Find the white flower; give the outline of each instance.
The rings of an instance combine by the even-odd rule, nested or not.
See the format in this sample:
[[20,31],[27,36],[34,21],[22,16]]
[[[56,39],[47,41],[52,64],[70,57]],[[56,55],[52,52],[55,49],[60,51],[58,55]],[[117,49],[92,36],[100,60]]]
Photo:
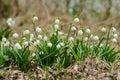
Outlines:
[[62,35],[63,33],[60,31],[58,31],[58,35]]
[[28,44],[28,41],[24,41],[22,44],[25,46],[28,46],[29,42]]
[[17,42],[14,46],[14,48],[18,49],[22,49],[21,45],[18,43]]
[[76,72],[78,69],[78,65],[76,63],[73,68]]
[[30,42],[33,41],[33,38],[30,37]]
[[38,40],[35,41],[37,42],[35,43],[40,44],[40,41]]
[[32,32],[30,35],[30,38],[34,38],[34,34]]
[[94,37],[93,33],[92,35],[91,33],[90,38],[93,39]]
[[59,18],[58,20],[57,18],[55,21],[56,24],[59,24],[60,22]]
[[37,39],[38,37],[38,39],[42,39],[42,35],[38,35]]
[[96,34],[96,36],[93,37],[95,38],[92,38],[96,41],[100,39],[99,38]]
[[72,26],[71,30],[74,31],[76,30],[76,27],[74,26]]
[[33,19],[34,22],[38,20],[38,17],[36,16],[34,16]]
[[48,47],[52,47],[52,43],[49,42],[47,45]]
[[104,45],[101,43],[100,46],[101,47]]
[[89,28],[87,28],[86,31],[87,34],[91,34],[89,33],[91,32]]
[[102,32],[106,32],[106,28],[104,27],[102,27],[101,30]]
[[14,33],[13,36],[13,38],[18,38],[20,36],[16,33]]
[[40,53],[41,55],[45,53],[43,52],[42,50]]
[[74,41],[74,38],[73,37],[69,37],[68,41]]
[[79,18],[75,18],[74,21],[75,22],[79,22]]
[[2,38],[2,42],[6,42],[7,39],[4,37]]
[[62,42],[58,43],[62,46],[64,46],[64,43]]
[[78,33],[78,35],[83,35],[83,31],[81,30],[79,30]]
[[93,48],[93,45],[90,45],[90,48]]
[[22,33],[25,35],[31,34],[30,33],[30,31],[28,30],[26,30]]
[[3,45],[7,47],[11,44],[10,43],[9,41],[5,41],[7,42]]
[[37,44],[36,40],[33,44],[35,47]]
[[117,41],[116,37],[115,39],[114,37],[112,40],[113,43],[116,43]]
[[59,29],[59,25],[55,24],[54,27],[55,29]]
[[118,38],[118,34],[114,33],[116,34],[113,34],[114,38]]
[[15,22],[12,18],[8,18],[6,22],[7,22],[7,25],[11,27],[14,26]]
[[43,30],[39,27],[37,27],[36,30],[37,33],[39,33]]
[[48,40],[48,37],[46,36],[45,35],[43,39],[46,41]]
[[32,57],[35,57],[36,55],[36,53],[32,53]]
[[56,47],[58,49],[60,49],[61,45],[60,47],[60,44],[57,44]]
[[84,40],[87,41],[88,41],[88,37],[85,37]]
[[37,40],[34,42],[34,46],[39,45],[41,43],[39,42],[41,41]]
[[116,28],[114,27],[111,28],[112,32],[116,32]]

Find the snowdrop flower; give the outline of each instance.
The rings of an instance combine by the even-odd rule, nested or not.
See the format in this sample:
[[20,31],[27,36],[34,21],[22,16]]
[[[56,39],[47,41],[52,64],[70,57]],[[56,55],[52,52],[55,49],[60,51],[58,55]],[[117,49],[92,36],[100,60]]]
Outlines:
[[114,27],[111,28],[112,32],[116,32],[116,28]]
[[28,41],[24,41],[22,44],[25,46],[28,46],[29,42],[28,44]]
[[60,46],[64,46],[64,43],[62,42],[58,44],[62,45]]
[[2,38],[2,42],[6,42],[7,39],[4,37]]
[[93,45],[90,45],[90,48],[93,48]]
[[74,21],[75,22],[79,22],[79,18],[75,18]]
[[54,27],[55,29],[59,29],[59,25],[55,24]]
[[61,45],[60,47],[60,44],[57,44],[56,47],[58,49],[60,49]]
[[30,42],[33,41],[33,38],[30,37]]
[[7,42],[3,45],[7,47],[11,44],[10,43],[9,41],[5,41]]
[[95,38],[92,38],[96,41],[100,39],[99,38],[96,34],[96,36],[93,37]]
[[37,44],[36,40],[33,44],[35,47]]
[[38,35],[37,39],[38,37],[38,39],[42,39],[42,35]]
[[114,37],[112,40],[113,43],[116,43],[117,41],[116,37],[115,39]]
[[45,35],[43,39],[46,41],[48,40],[48,37],[46,36]]
[[84,40],[87,41],[88,41],[88,37],[85,37]]
[[32,53],[32,57],[35,57],[36,55],[36,53]]
[[49,42],[47,45],[48,47],[52,47],[52,43]]
[[76,71],[78,70],[78,65],[76,65],[78,64],[74,65],[73,69]]
[[72,26],[71,30],[74,31],[76,30],[76,27],[74,26]]
[[60,22],[59,18],[58,20],[57,18],[55,21],[56,24],[59,24]]
[[60,31],[58,31],[58,35],[62,35],[63,33]]
[[28,30],[26,30],[22,33],[25,35],[31,34],[30,33],[30,31]]
[[34,34],[32,32],[30,35],[30,38],[34,38]]
[[37,27],[36,30],[37,33],[39,33],[43,30],[39,27]]
[[78,35],[83,35],[83,31],[81,30],[79,30],[78,33]]
[[38,17],[36,16],[34,16],[33,19],[34,23],[36,21],[38,21]]
[[18,38],[20,36],[16,33],[14,33],[13,36],[13,38]]
[[38,40],[37,40],[34,42],[34,46],[38,45],[39,43],[40,45],[40,41]]
[[100,46],[101,47],[104,45],[101,43]]
[[44,54],[43,50],[42,52],[41,50],[40,54]]
[[7,22],[7,25],[11,27],[14,26],[15,22],[12,18],[8,18],[6,22]]
[[116,34],[113,34],[114,38],[118,38],[118,34],[114,33]]
[[40,41],[38,40],[35,41],[37,42],[35,43],[40,44]]
[[91,34],[90,37],[92,40],[94,38],[93,34]]
[[87,28],[86,31],[87,34],[91,34],[89,33],[91,32],[89,28]]
[[74,38],[73,37],[69,37],[68,41],[74,41]]
[[104,27],[102,27],[101,30],[102,32],[106,32],[106,28]]
[[18,43],[17,42],[14,46],[14,48],[18,49],[22,49],[21,45]]

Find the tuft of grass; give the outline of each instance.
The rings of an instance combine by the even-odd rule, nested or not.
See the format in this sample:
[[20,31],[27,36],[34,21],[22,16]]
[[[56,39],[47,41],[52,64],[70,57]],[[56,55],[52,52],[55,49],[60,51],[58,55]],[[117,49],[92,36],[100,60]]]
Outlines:
[[[46,34],[45,30],[43,30],[37,26],[37,30],[38,29],[36,32],[36,24],[34,21],[33,23],[34,32],[32,33],[31,31],[27,30],[26,29],[24,33],[23,31],[23,35],[17,39],[9,34],[10,33],[12,32],[11,29],[6,28],[5,30],[3,29],[0,30],[1,39],[6,36],[7,40],[1,41],[0,44],[0,66],[4,66],[15,65],[21,70],[25,72],[29,72],[27,71],[32,70],[33,67],[39,66],[46,70],[46,68],[56,66],[58,71],[59,70],[69,67],[69,65],[71,65],[73,61],[77,62],[82,61],[89,56],[91,56],[97,58],[101,60],[105,60],[110,64],[117,60],[120,52],[119,51],[115,51],[115,47],[112,47],[112,44],[117,44],[115,43],[117,39],[116,37],[113,42],[111,41],[114,37],[113,34],[117,32],[116,31],[115,28],[112,28],[114,32],[109,31],[108,33],[104,31],[100,36],[94,35],[89,28],[85,30],[84,29],[80,29],[81,30],[78,34],[79,29],[74,26],[71,22],[70,27],[67,33],[65,33],[62,35],[59,33],[61,32],[59,26],[60,28],[59,24],[55,23],[56,26],[53,26],[50,35]],[[6,46],[5,47],[6,42],[7,41],[11,44]],[[48,38],[44,39],[45,34],[46,35],[48,35]],[[105,39],[107,35],[107,39],[105,41]],[[29,48],[32,46],[32,49]],[[35,17],[37,18],[36,20],[39,18]],[[38,37],[39,34],[39,39]],[[93,35],[92,37],[90,36]],[[102,47],[101,45],[102,43]]]

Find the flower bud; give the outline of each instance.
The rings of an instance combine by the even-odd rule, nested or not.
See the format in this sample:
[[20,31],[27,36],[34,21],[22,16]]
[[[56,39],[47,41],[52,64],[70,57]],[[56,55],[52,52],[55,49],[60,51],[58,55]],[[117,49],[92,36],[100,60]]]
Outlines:
[[36,21],[38,21],[38,17],[36,16],[34,16],[33,19],[34,23]]
[[52,43],[49,42],[47,45],[48,47],[52,47]]
[[20,36],[16,33],[14,33],[13,36],[13,38],[18,38]]
[[79,22],[79,18],[75,18],[74,21],[75,22]]
[[21,45],[18,43],[17,42],[14,46],[15,49],[22,49]]
[[83,31],[81,30],[79,30],[78,33],[78,35],[83,35]]

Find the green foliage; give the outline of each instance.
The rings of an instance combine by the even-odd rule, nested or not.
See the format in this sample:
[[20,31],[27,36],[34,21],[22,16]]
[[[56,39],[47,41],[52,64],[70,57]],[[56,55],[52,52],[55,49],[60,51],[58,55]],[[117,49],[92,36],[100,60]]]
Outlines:
[[[30,31],[28,30],[27,34],[23,34],[21,38],[19,38],[20,40],[17,39],[13,37],[5,41],[1,41],[0,44],[0,66],[8,66],[12,64],[15,65],[17,65],[19,69],[25,72],[29,71],[30,70],[38,65],[45,69],[48,67],[53,67],[54,65],[57,66],[57,70],[61,70],[63,68],[67,68],[73,61],[77,61],[76,62],[84,60],[86,57],[91,56],[99,58],[101,60],[105,60],[109,63],[111,63],[118,59],[119,53],[119,51],[115,51],[115,47],[112,47],[111,43],[112,45],[113,43],[111,41],[116,30],[117,29],[113,28],[112,37],[109,29],[109,33],[106,35],[107,32],[102,32],[102,33],[99,38],[97,35],[97,38],[96,38],[93,33],[93,37],[91,37],[91,30],[90,32],[87,28],[87,31],[83,29],[82,28],[78,34],[78,29],[72,24],[70,24],[70,27],[67,33],[63,35],[58,34],[60,33],[59,26],[56,27],[58,28],[52,27],[53,29],[51,33],[48,38],[48,39],[45,40],[43,37],[39,38],[38,39],[38,35],[44,36],[45,35],[48,35],[43,32],[39,32],[29,33]],[[3,37],[9,38],[10,34],[12,31],[8,28],[4,29],[0,29],[0,33],[1,37],[0,40]],[[36,31],[36,25],[33,21],[34,31]],[[6,41],[10,42],[10,45],[5,46],[6,42]],[[35,48],[36,49],[31,50],[30,47]],[[105,41],[104,39],[107,35],[107,39]],[[88,40],[84,40],[87,36]],[[63,38],[65,39],[61,38],[65,35],[67,35]],[[35,64],[34,66],[32,63],[32,62]],[[23,42],[27,41],[26,42],[26,43]],[[51,43],[50,44],[50,45],[47,44]],[[41,30],[43,31],[42,28]],[[43,34],[41,33],[44,33],[44,35]],[[32,38],[31,36],[32,33]],[[102,46],[100,45],[103,44]],[[114,42],[116,42],[115,40]],[[33,54],[34,52],[34,56]],[[16,40],[13,40],[14,39]]]
[[0,46],[0,67],[2,64],[3,66],[5,62],[4,55],[4,50],[2,46]]
[[2,37],[9,38],[12,33],[12,30],[8,27],[4,29],[2,28],[0,28],[0,42],[2,39]]

